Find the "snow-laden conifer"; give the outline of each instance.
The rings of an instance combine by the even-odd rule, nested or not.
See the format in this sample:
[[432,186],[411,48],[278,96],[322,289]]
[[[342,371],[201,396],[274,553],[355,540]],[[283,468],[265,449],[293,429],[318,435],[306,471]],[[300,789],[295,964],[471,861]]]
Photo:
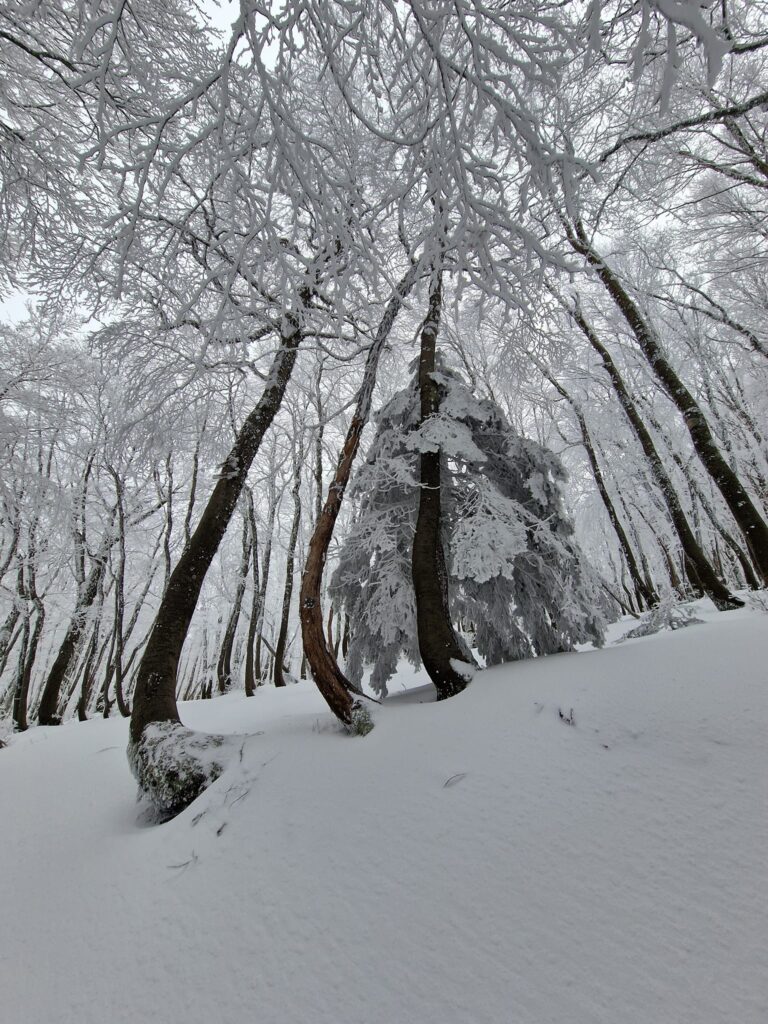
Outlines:
[[439,413],[419,428],[419,400],[415,377],[407,388],[397,393],[376,416],[377,431],[366,460],[353,485],[360,504],[331,583],[335,603],[344,606],[352,625],[346,671],[359,684],[366,665],[372,665],[371,686],[384,695],[402,654],[416,667],[420,664],[411,565],[411,549],[418,506],[418,453],[440,448],[444,507],[443,542],[448,564],[451,614],[465,642],[488,664],[571,650],[579,642],[602,643],[602,602],[594,575],[583,562],[563,505],[562,490],[567,475],[558,457],[539,444],[514,433],[497,403],[477,397],[456,373],[443,365],[436,375],[442,394]]

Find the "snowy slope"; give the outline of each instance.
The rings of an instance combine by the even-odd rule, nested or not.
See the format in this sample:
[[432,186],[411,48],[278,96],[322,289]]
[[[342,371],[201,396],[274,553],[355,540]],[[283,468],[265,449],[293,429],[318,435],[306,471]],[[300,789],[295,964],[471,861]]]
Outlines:
[[[768,617],[747,611],[720,615],[703,625],[595,651],[484,671],[463,695],[439,705],[396,697],[376,712],[377,727],[366,739],[341,736],[310,684],[186,705],[182,716],[192,727],[248,734],[236,764],[186,813],[164,826],[141,827],[124,753],[127,725],[117,719],[31,731],[0,752],[0,1020],[6,1024],[386,1024],[766,1024],[768,1013]],[[575,726],[560,720],[573,707]]]

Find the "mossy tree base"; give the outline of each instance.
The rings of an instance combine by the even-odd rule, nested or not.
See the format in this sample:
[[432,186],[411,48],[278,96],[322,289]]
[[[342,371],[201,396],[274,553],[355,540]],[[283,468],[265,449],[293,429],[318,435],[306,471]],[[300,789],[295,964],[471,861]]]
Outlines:
[[139,742],[129,742],[128,757],[130,766],[139,787],[139,797],[148,800],[159,820],[166,821],[176,816],[188,806],[220,776],[225,768],[228,752],[227,737],[194,732],[175,721],[149,725],[144,729]]

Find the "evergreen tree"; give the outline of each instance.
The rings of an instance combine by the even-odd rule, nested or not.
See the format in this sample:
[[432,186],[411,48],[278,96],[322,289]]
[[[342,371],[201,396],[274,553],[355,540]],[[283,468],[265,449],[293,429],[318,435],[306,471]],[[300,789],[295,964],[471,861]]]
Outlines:
[[375,439],[353,485],[360,504],[331,582],[335,603],[344,607],[352,626],[346,670],[357,685],[366,665],[372,665],[371,686],[383,695],[402,653],[415,667],[420,664],[410,555],[418,507],[418,464],[421,451],[441,450],[441,488],[444,503],[443,540],[449,574],[450,610],[465,645],[468,662],[472,646],[488,665],[571,650],[579,642],[602,643],[602,602],[595,578],[583,562],[563,506],[562,489],[567,475],[558,457],[535,442],[516,435],[496,403],[476,397],[455,372],[441,365],[435,376],[441,395],[439,414],[419,426],[419,397],[416,377],[378,413]]

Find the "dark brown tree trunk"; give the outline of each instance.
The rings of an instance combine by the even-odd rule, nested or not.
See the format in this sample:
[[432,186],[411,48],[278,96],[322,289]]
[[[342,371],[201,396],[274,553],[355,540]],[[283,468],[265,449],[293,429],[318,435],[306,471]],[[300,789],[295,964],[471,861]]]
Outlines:
[[743,602],[732,595],[717,576],[698,543],[684,513],[676,491],[667,473],[649,432],[644,423],[612,358],[578,308],[571,311],[572,317],[601,359],[622,408],[645,454],[654,477],[658,484],[681,544],[687,563],[691,568],[695,577],[719,609],[724,610],[742,606]]
[[77,706],[78,720],[82,722],[87,720],[87,714],[93,682],[96,670],[95,662],[98,637],[98,630],[95,630],[89,645],[88,655],[83,668],[82,677],[81,690]]
[[[28,723],[28,701],[33,667],[36,659],[45,619],[45,610],[43,602],[37,590],[36,569],[38,514],[35,514],[29,533],[29,543],[24,571],[20,560],[18,582],[18,597],[32,603],[32,607],[36,616],[35,623],[30,636],[28,616],[24,623],[19,668],[13,702],[13,720],[18,731],[26,730]],[[50,477],[51,460],[49,457],[47,477]],[[42,459],[38,467],[42,469]]]
[[225,631],[217,667],[217,679],[219,692],[224,693],[230,691],[232,684],[232,656],[235,638],[240,617],[242,603],[246,587],[251,554],[251,542],[250,525],[246,516],[243,526],[242,552],[239,577],[232,610],[229,617]]
[[[280,346],[273,360],[268,382],[260,400],[245,421],[222,468],[220,476],[186,548],[171,575],[138,670],[131,722],[131,740],[137,744],[145,727],[152,722],[179,721],[175,692],[179,658],[206,574],[228,526],[251,465],[266,432],[279,408],[294,366],[302,334],[298,315],[287,314]],[[309,294],[301,297],[305,306],[309,300]]]
[[369,416],[380,355],[404,300],[412,289],[418,277],[419,268],[415,264],[401,280],[387,306],[368,353],[362,383],[358,394],[356,406],[337,464],[335,473],[310,541],[302,581],[299,606],[304,650],[315,682],[331,710],[344,724],[351,724],[353,703],[350,692],[353,688],[340,669],[324,632],[321,596],[322,580],[327,554],[365,426]]
[[584,446],[596,485],[623,554],[638,601],[641,607],[649,608],[658,603],[658,597],[652,589],[648,587],[640,572],[630,543],[607,488],[584,416],[578,404],[554,377],[547,373],[547,377],[556,389],[567,401],[575,414]]
[[110,470],[115,485],[117,514],[118,538],[118,563],[115,578],[114,660],[115,694],[119,712],[122,717],[129,717],[130,711],[125,699],[123,687],[124,657],[124,632],[126,547],[125,526],[124,484],[117,472],[114,469]]
[[71,621],[46,681],[38,710],[38,724],[43,725],[60,725],[59,706],[62,685],[75,657],[86,623],[87,614],[98,593],[100,584],[105,568],[112,527],[110,523],[100,551],[94,558],[94,563],[79,595],[76,607]]
[[260,577],[258,553],[258,531],[254,507],[251,493],[246,488],[248,526],[249,526],[252,555],[252,592],[251,607],[246,640],[244,683],[246,696],[252,696],[255,690],[254,667],[254,647],[257,624],[260,610],[259,602],[260,590]]
[[671,452],[673,459],[688,483],[689,490],[693,498],[699,501],[712,526],[735,555],[744,576],[746,584],[749,589],[758,590],[760,586],[751,564],[745,552],[728,530],[723,526],[711,504],[696,482],[687,466],[676,452]]
[[171,542],[174,523],[173,506],[173,469],[171,453],[167,454],[166,461],[166,486],[164,490],[160,477],[159,471],[155,466],[154,475],[159,506],[165,508],[165,520],[163,534],[164,593],[168,586],[172,569]]
[[252,520],[254,555],[253,592],[246,653],[245,678],[245,696],[253,696],[256,688],[261,683],[262,677],[261,649],[262,641],[261,633],[263,626],[266,595],[270,574],[272,545],[277,504],[277,498],[273,474],[270,478],[266,544],[264,550],[260,581],[258,573],[258,561],[256,553],[256,532],[255,515]]
[[[441,535],[441,452],[437,451],[421,451],[419,506],[412,553],[412,573],[416,605],[418,642],[422,661],[435,687],[438,701],[460,693],[467,686],[470,676],[457,672],[456,663],[466,663],[466,656],[458,641],[450,618],[447,573]],[[435,272],[430,291],[427,316],[422,326],[418,381],[419,380],[421,425],[439,412],[439,387],[433,377],[436,369],[436,350],[442,304],[442,267]]]
[[286,573],[280,625],[275,651],[274,676],[274,686],[279,687],[285,686],[284,667],[288,633],[291,599],[292,601],[295,563],[295,556],[301,517],[301,470],[303,459],[303,444],[300,443],[294,466],[294,480],[292,495],[294,510],[286,558]]
[[25,684],[26,669],[30,635],[30,616],[26,614],[23,621],[21,641],[13,687],[12,717],[15,729],[20,732],[24,731],[28,728],[27,713],[27,696],[28,688]]
[[[11,539],[9,544],[0,561],[0,583],[12,564],[18,548],[21,531],[20,513],[18,507],[15,507],[10,521],[11,529]],[[12,631],[12,626],[8,634]]]
[[14,635],[14,630],[19,619],[20,615],[20,609],[17,601],[15,601],[0,629],[0,677],[5,669],[8,656],[11,650],[11,640]]
[[712,433],[703,411],[667,359],[653,330],[615,274],[589,243],[582,225],[577,223],[574,233],[569,230],[569,237],[572,244],[595,270],[598,276],[632,331],[637,343],[655,375],[682,416],[695,450],[723,497],[744,536],[752,558],[764,585],[768,585],[768,526],[759,513],[739,479],[724,457]]
[[[671,586],[674,592],[679,598],[683,600],[690,596],[690,591],[686,592],[686,588],[681,579],[673,558],[668,548],[663,542],[659,541],[659,543],[666,566]],[[701,592],[699,589],[699,596]]]

